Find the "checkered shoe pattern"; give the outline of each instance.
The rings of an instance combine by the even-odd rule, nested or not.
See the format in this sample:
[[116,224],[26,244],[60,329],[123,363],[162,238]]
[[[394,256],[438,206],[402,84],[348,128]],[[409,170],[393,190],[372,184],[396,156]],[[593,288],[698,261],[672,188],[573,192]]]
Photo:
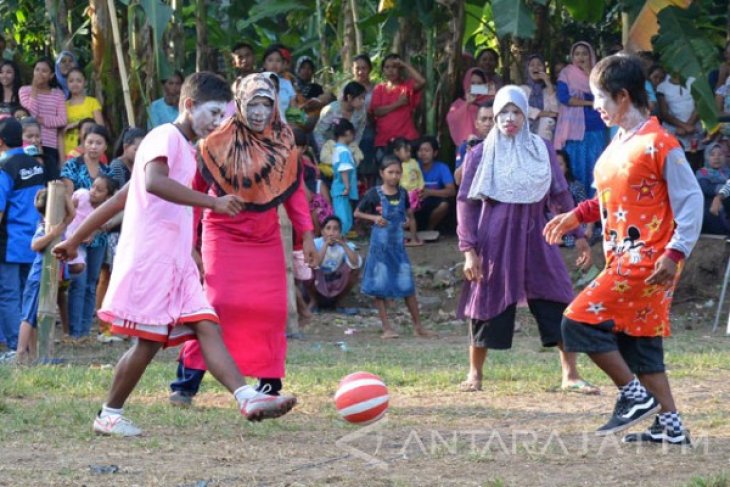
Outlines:
[[621,395],[627,399],[643,401],[647,396],[647,392],[643,385],[640,383],[635,376],[631,381],[620,389]]
[[658,414],[657,418],[660,425],[669,432],[673,434],[681,434],[683,430],[683,427],[681,418],[677,412],[666,412]]

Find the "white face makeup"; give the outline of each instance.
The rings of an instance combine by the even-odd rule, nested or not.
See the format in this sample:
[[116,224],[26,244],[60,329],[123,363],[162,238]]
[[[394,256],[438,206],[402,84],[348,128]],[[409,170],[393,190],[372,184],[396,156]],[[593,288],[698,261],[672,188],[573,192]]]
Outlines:
[[517,106],[512,103],[509,103],[500,111],[496,118],[498,129],[505,135],[513,137],[520,131],[524,123],[525,118],[524,115]]
[[609,93],[599,88],[592,83],[589,85],[594,96],[593,108],[598,111],[604,123],[608,126],[618,125],[621,115],[619,106],[612,98]]
[[221,101],[209,101],[201,104],[194,104],[191,109],[192,121],[192,128],[197,137],[205,137],[218,127],[224,121],[225,115],[226,103]]
[[269,124],[274,111],[273,100],[262,96],[255,96],[246,106],[246,119],[248,123],[248,127],[254,132],[259,133],[263,131]]

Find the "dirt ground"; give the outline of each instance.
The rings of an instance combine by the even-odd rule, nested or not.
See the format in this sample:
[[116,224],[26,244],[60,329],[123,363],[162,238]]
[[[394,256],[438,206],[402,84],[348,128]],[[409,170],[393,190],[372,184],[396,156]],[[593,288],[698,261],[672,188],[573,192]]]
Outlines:
[[[672,382],[676,398],[680,398],[695,440],[695,448],[620,445],[620,437],[596,438],[591,432],[607,418],[615,398],[606,383],[601,384],[605,392],[598,396],[568,394],[549,389],[522,391],[518,377],[508,393],[486,385],[483,393],[459,393],[454,384],[427,390],[391,387],[391,405],[386,419],[361,429],[337,420],[329,394],[300,395],[302,402],[293,413],[269,426],[226,427],[217,422],[194,421],[183,430],[149,425],[145,439],[114,439],[86,436],[76,441],[59,441],[40,432],[2,439],[0,443],[0,485],[177,486],[181,487],[307,485],[361,486],[477,485],[498,486],[686,486],[696,476],[728,475],[730,471],[730,371],[726,369],[698,370],[699,381],[688,371]],[[452,315],[458,294],[459,256],[452,238],[411,251],[427,325],[440,330],[441,340],[402,339],[396,344],[406,353],[418,346],[424,357],[456,351],[453,369],[464,370],[464,326]],[[696,344],[695,351],[729,339],[709,335],[708,323],[715,309],[706,300],[717,299],[719,278],[693,279],[706,284],[686,289],[674,312],[676,330]],[[304,330],[307,340],[291,342],[292,353],[316,343],[342,340],[344,330],[331,326],[334,314],[317,315]],[[724,272],[724,248],[717,242],[703,244],[705,258],[689,266],[687,272],[710,276]],[[104,349],[92,344],[75,351],[73,362],[92,363],[119,355],[124,348]],[[377,323],[369,313],[360,325],[373,327],[372,332],[348,338],[351,347],[378,346]],[[197,408],[231,408],[228,396],[209,393],[200,398]],[[167,408],[165,391],[149,400]],[[516,337],[516,348],[528,347],[528,337]],[[170,350],[162,358],[172,363],[176,355]],[[367,306],[358,296],[348,304]],[[22,407],[23,398],[11,403]],[[119,471],[106,472],[113,464]]]

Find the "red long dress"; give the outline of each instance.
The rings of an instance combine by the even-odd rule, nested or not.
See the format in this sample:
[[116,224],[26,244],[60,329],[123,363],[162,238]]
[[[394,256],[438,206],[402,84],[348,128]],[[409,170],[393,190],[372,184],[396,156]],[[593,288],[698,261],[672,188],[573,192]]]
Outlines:
[[[285,376],[287,303],[287,296],[285,262],[278,215],[275,207],[263,212],[244,211],[235,217],[204,211],[202,219],[202,258],[205,270],[205,289],[208,300],[219,315],[224,343],[243,375],[258,378],[281,378]],[[299,234],[314,229],[301,180],[299,185],[284,205],[295,232]],[[205,370],[206,366],[197,339],[186,342],[181,352],[181,359],[186,368]],[[201,191],[208,190],[203,176],[197,175],[192,187]]]

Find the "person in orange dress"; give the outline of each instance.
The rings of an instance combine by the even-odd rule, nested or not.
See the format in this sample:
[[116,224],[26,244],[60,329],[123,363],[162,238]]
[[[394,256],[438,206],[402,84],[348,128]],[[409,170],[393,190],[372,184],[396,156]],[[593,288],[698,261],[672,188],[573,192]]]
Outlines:
[[669,312],[673,294],[684,260],[690,253],[700,234],[703,209],[702,193],[678,141],[663,129],[657,119],[648,115],[648,100],[640,61],[633,56],[615,55],[604,59],[595,66],[590,76],[590,86],[595,98],[594,105],[606,124],[619,126],[619,131],[597,162],[594,172],[596,198],[582,203],[573,211],[559,215],[546,225],[544,235],[549,243],[558,243],[563,234],[581,224],[601,220],[604,231],[605,268],[593,282],[577,296],[565,311],[562,325],[563,341],[566,351],[586,353],[613,381],[620,390],[612,418],[595,433],[606,435],[624,430],[658,412],[653,424],[646,432],[627,434],[622,441],[679,444],[690,444],[690,438],[683,425],[672,396],[664,365],[663,338],[670,336]]

